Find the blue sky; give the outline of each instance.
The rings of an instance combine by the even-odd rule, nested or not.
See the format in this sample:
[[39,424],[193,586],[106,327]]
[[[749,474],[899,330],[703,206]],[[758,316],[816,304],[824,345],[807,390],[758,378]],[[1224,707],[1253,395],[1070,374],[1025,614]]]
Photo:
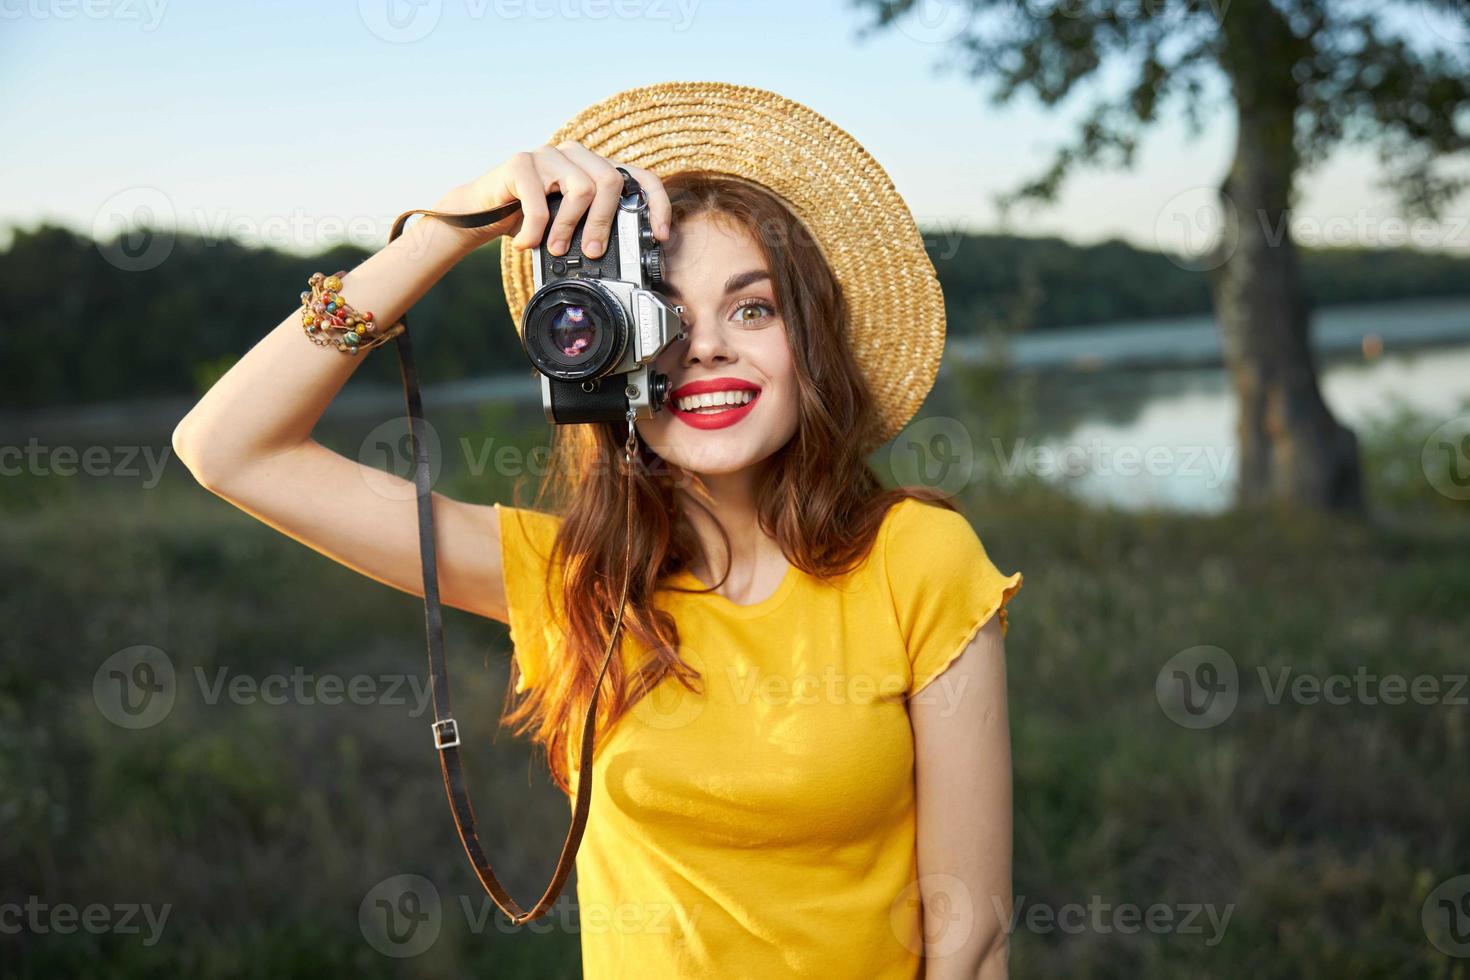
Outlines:
[[[994,107],[975,84],[942,69],[950,9],[940,2],[928,20],[859,40],[865,16],[839,0],[340,0],[325,2],[187,0],[0,0],[0,126],[11,149],[0,162],[0,227],[51,219],[90,233],[147,212],[195,233],[238,237],[310,251],[340,237],[381,245],[393,215],[430,204],[445,190],[491,168],[516,150],[534,148],[575,111],[622,88],[669,79],[715,79],[767,87],[811,106],[857,137],[888,170],[923,226],[1000,231],[990,196],[1039,171],[1085,106],[1085,97],[1046,113],[1030,101]],[[1196,208],[1227,165],[1232,134],[1228,112],[1216,112],[1205,135],[1191,142],[1178,118],[1151,131],[1134,170],[1078,174],[1055,207],[1018,215],[1007,230],[1089,242],[1116,236],[1144,247],[1185,247],[1178,210]],[[1376,168],[1369,155],[1343,153],[1311,176],[1296,216],[1298,227],[1325,244],[1372,244],[1396,233],[1392,198],[1374,187]],[[1430,247],[1470,248],[1470,230],[1449,222],[1421,236]]]

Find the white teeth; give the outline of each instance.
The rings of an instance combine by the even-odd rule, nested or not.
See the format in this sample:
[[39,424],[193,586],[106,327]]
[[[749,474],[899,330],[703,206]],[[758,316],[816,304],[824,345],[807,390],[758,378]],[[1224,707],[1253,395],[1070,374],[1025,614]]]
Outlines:
[[676,404],[680,411],[691,411],[717,409],[749,403],[755,396],[756,392],[747,389],[705,393],[677,399]]

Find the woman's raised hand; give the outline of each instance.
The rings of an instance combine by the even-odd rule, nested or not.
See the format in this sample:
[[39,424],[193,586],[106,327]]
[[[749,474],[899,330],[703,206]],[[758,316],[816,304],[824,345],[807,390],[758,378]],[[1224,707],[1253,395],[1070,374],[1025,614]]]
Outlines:
[[[648,202],[650,222],[657,240],[668,241],[672,208],[660,178],[644,168],[614,162],[572,140],[514,154],[508,160],[474,180],[451,191],[434,209],[465,212],[487,210],[519,199],[521,205],[520,214],[474,232],[486,241],[502,235],[512,235],[512,247],[523,252],[544,242],[550,254],[563,255],[569,247],[574,228],[585,212],[589,216],[582,238],[582,251],[592,259],[604,254],[624,182],[616,167],[623,166],[642,187]],[[560,190],[564,200],[548,230],[547,194]]]

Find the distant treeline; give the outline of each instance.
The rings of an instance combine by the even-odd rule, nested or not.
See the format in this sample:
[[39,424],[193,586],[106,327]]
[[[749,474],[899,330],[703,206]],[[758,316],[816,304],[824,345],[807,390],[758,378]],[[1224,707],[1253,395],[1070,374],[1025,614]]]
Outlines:
[[[10,409],[198,392],[291,310],[310,272],[352,268],[369,254],[362,249],[342,245],[312,259],[193,235],[102,246],[61,227],[44,225],[34,230],[15,229],[11,246],[0,255],[0,406]],[[1205,313],[1211,310],[1207,279],[1165,256],[1116,241],[1082,247],[1059,239],[988,235],[931,235],[930,252],[947,296],[951,332],[959,336],[997,328],[1020,330]],[[502,292],[497,242],[470,255],[418,303],[410,316],[423,378],[438,381],[526,369]],[[1303,250],[1303,267],[1312,303],[1328,304],[1461,295],[1470,291],[1470,258],[1403,250]],[[384,351],[358,373],[389,384],[397,380],[396,358]]]

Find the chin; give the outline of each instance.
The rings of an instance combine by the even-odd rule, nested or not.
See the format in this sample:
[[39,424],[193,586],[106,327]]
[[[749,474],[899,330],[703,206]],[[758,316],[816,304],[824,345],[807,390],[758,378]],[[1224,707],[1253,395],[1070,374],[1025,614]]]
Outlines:
[[650,440],[651,448],[665,461],[700,475],[713,476],[734,473],[761,462],[768,454],[760,452],[757,448],[733,440],[723,445],[711,445],[712,440],[702,440],[697,444],[692,444],[687,440],[674,440],[657,443]]
[[769,432],[701,431],[689,429],[676,419],[659,418],[640,424],[640,437],[662,459],[671,464],[704,476],[718,476],[732,474],[764,462],[787,440],[773,441]]

